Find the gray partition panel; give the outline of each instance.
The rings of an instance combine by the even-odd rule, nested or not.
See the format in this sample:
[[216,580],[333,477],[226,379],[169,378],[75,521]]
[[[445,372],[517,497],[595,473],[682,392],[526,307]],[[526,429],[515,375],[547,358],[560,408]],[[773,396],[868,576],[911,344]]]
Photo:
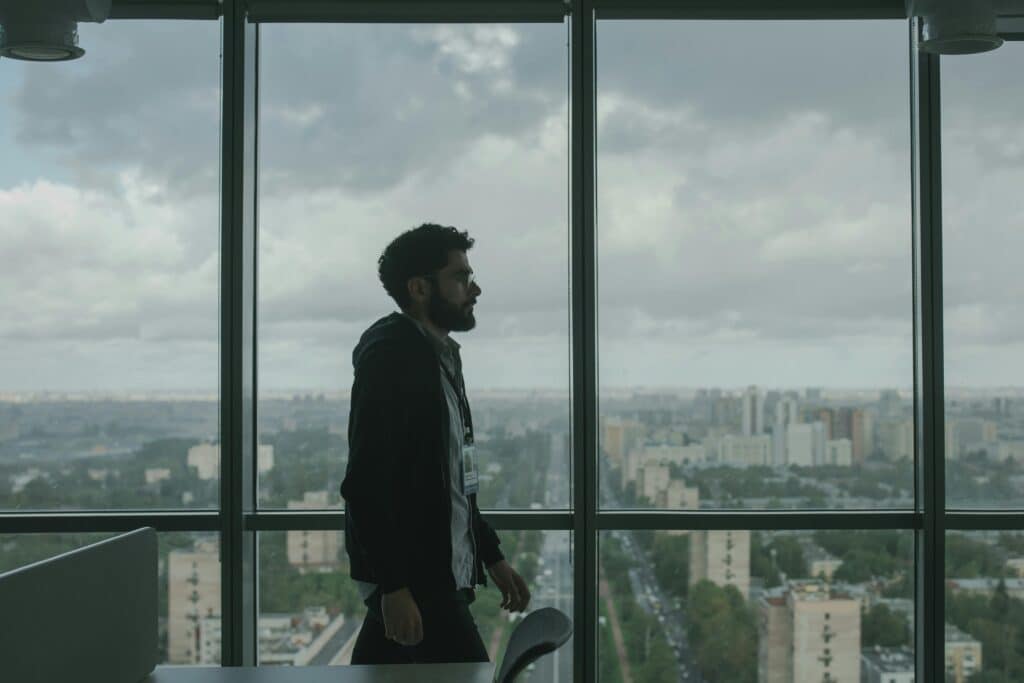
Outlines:
[[154,669],[156,662],[157,624],[157,539],[154,529],[146,527],[45,560],[0,575],[0,679],[20,683],[51,683],[62,681],[117,683],[138,683]]
[[147,679],[145,683],[492,683],[494,671],[493,663],[451,663],[447,664],[432,664],[284,667],[269,666],[265,667],[160,667]]

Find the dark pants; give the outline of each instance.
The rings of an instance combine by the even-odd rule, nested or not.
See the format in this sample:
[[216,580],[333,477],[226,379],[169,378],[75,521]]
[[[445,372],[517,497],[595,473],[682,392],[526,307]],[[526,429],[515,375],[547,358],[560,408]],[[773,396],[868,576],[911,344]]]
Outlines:
[[351,664],[364,664],[443,663],[448,662],[488,662],[489,658],[468,606],[475,598],[469,588],[417,602],[423,622],[423,639],[418,645],[404,646],[386,638],[380,603],[380,594],[377,590],[366,601],[368,610],[355,644]]

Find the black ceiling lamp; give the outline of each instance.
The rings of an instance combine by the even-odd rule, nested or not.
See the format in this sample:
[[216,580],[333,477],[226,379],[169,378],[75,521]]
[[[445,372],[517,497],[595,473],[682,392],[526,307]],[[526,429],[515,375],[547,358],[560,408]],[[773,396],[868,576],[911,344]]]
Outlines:
[[78,44],[78,21],[87,21],[100,23],[106,20],[110,13],[112,0],[0,0],[0,56],[19,60],[42,62],[65,61],[79,58],[86,52]]
[[993,50],[1003,45],[1003,39],[998,35],[996,3],[992,0],[907,0],[908,16],[919,16],[922,20],[921,50],[942,55],[976,54]]

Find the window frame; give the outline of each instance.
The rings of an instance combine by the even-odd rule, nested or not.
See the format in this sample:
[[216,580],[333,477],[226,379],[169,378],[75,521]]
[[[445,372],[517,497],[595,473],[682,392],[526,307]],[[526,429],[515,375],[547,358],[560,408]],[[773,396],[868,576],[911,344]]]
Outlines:
[[[258,611],[256,531],[343,529],[343,511],[261,511],[256,505],[256,250],[259,21],[411,22],[570,21],[570,208],[572,396],[572,509],[561,511],[484,511],[484,517],[497,529],[567,530],[572,532],[574,621],[574,681],[593,681],[597,678],[598,540],[601,531],[620,529],[750,530],[755,529],[889,529],[915,532],[915,655],[918,680],[939,680],[944,673],[944,545],[947,530],[1024,530],[1024,510],[983,511],[946,509],[944,477],[944,404],[940,57],[917,51],[920,21],[906,18],[903,0],[566,0],[439,0],[419,3],[394,0],[169,0],[114,0],[112,19],[218,19],[222,21],[221,250],[221,502],[218,510],[83,512],[0,512],[0,533],[125,531],[147,525],[159,531],[220,531],[222,565],[222,665],[255,665]],[[598,481],[598,399],[596,231],[596,107],[595,32],[597,19],[886,19],[907,21],[910,77],[913,225],[913,318],[914,322],[915,508],[907,510],[841,511],[837,510],[689,511],[600,509]],[[1005,24],[1007,40],[1024,40],[1024,25],[1018,19]]]

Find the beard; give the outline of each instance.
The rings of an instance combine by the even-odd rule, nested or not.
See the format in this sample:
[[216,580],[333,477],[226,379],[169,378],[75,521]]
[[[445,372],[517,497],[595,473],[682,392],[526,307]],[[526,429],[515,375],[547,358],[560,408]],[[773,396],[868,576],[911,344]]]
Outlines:
[[475,327],[476,321],[474,316],[468,305],[460,307],[451,303],[439,295],[436,288],[432,290],[428,308],[428,314],[432,323],[442,329],[450,331],[469,331]]

